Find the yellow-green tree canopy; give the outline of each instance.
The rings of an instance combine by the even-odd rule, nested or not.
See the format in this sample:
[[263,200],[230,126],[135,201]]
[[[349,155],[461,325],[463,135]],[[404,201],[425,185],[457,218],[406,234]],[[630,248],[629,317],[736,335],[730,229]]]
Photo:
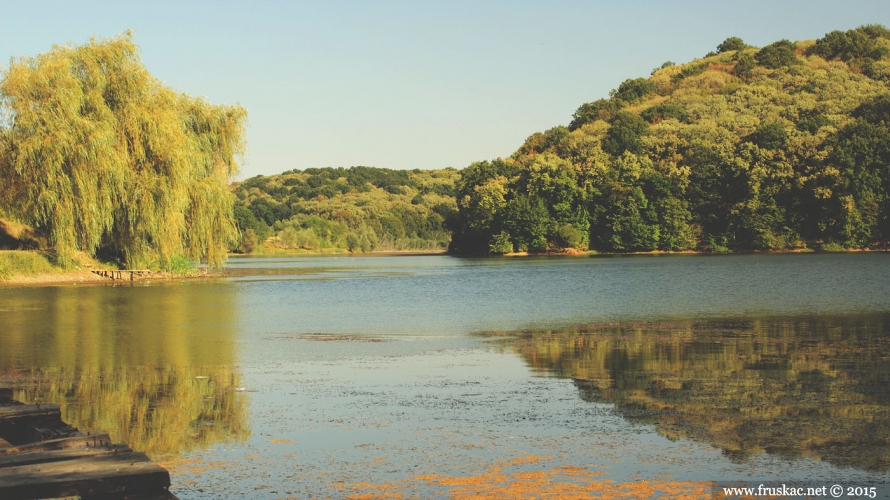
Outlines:
[[143,65],[130,31],[111,39],[93,40],[82,46],[54,46],[47,54],[13,59],[0,80],[0,170],[4,188],[0,201],[8,211],[45,230],[63,263],[78,249],[94,255],[98,248],[110,250],[130,266],[165,266],[175,254],[217,265],[224,261],[227,248],[237,235],[232,216],[232,199],[226,183],[238,171],[238,159],[244,153],[246,111],[240,106],[212,105],[201,99],[175,92],[152,76]]
[[848,248],[890,248],[890,28],[869,24],[844,32],[836,30],[813,42],[781,40],[758,49],[732,36],[719,45],[716,52],[684,64],[665,63],[646,78],[625,79],[608,97],[580,105],[569,124],[533,134],[509,158],[475,163],[463,170],[455,188],[459,214],[453,218],[451,252],[470,254],[555,250],[571,247],[610,252],[681,251],[734,251],[808,249],[832,251]]

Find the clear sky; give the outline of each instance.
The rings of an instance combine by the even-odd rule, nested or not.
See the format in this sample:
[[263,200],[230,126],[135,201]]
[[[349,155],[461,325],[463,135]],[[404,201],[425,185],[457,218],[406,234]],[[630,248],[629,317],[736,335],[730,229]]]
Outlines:
[[215,103],[242,104],[249,112],[248,153],[240,178],[312,167],[365,165],[398,169],[464,167],[472,162],[511,154],[531,133],[569,122],[578,105],[604,97],[625,79],[645,76],[668,59],[680,63],[702,56],[731,35],[758,47],[783,38],[794,40],[815,39],[832,30],[874,23],[890,25],[890,4],[887,0],[699,1],[462,1],[262,1],[69,1],[0,0],[0,64],[5,68],[12,56],[32,56],[48,50],[53,44],[84,43],[92,36],[110,37],[132,28],[146,68],[170,87]]

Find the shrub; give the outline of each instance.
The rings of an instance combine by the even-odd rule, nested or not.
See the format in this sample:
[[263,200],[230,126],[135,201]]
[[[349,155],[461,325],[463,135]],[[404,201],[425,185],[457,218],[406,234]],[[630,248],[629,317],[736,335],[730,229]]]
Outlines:
[[538,237],[531,241],[528,247],[528,252],[539,253],[546,252],[548,248],[547,240],[543,237]]
[[889,38],[887,29],[879,25],[868,25],[844,32],[836,30],[829,33],[817,41],[811,51],[827,59],[839,59],[846,61],[869,59],[876,60],[881,58],[888,53],[887,47],[877,43],[876,39],[880,37]]
[[557,245],[563,248],[577,248],[581,244],[582,238],[581,232],[571,224],[562,224],[557,230],[555,241]]
[[717,53],[723,53],[729,51],[737,51],[746,49],[751,47],[738,37],[729,37],[717,46]]
[[610,92],[610,96],[624,101],[630,103],[635,103],[639,101],[648,94],[655,92],[656,88],[655,84],[646,78],[639,78],[635,79],[626,79],[617,89]]
[[746,141],[754,143],[761,148],[774,150],[783,148],[786,145],[788,136],[784,128],[779,124],[774,122],[764,125],[758,126],[755,132],[745,137]]
[[197,271],[197,265],[194,261],[185,256],[177,254],[171,258],[166,270],[175,275],[194,275]]
[[641,112],[641,117],[653,124],[666,119],[676,119],[679,121],[683,121],[687,115],[686,110],[677,105],[668,103],[663,103],[647,109]]
[[735,74],[741,78],[747,80],[751,76],[756,65],[756,59],[750,54],[743,54],[736,58],[735,70]]
[[842,245],[838,243],[832,242],[827,243],[823,243],[820,245],[818,250],[821,252],[844,252],[848,250]]
[[626,111],[622,111],[617,114],[605,138],[602,143],[602,149],[607,152],[615,156],[619,156],[627,151],[637,154],[641,153],[643,145],[642,141],[642,137],[648,130],[648,123],[638,115]]
[[581,105],[573,115],[573,118],[568,127],[570,131],[578,129],[585,124],[599,120],[607,121],[622,108],[621,102],[611,100],[599,99],[599,100]]
[[503,231],[493,236],[489,247],[491,254],[505,254],[513,251],[513,244],[511,241],[509,233]]
[[799,61],[795,53],[796,45],[787,39],[783,39],[766,46],[761,49],[755,56],[756,62],[762,66],[771,69],[776,69],[798,63]]

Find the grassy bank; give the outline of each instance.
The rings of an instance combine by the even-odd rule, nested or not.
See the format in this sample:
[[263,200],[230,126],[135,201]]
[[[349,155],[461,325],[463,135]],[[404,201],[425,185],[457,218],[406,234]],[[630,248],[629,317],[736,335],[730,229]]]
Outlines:
[[13,251],[0,251],[0,281],[8,281],[18,276],[34,276],[40,274],[56,274],[62,271],[50,263],[46,256],[36,251],[23,251],[15,250]]
[[[31,250],[0,250],[0,285],[56,284],[97,283],[112,282],[109,278],[93,273],[92,270],[114,270],[120,267],[114,264],[101,262],[81,252],[75,252],[73,265],[66,267],[59,266],[54,261],[52,252]],[[175,256],[165,269],[157,269],[148,274],[135,276],[135,280],[163,280],[199,277],[207,277],[214,274],[211,269],[197,266],[196,262],[184,257]]]

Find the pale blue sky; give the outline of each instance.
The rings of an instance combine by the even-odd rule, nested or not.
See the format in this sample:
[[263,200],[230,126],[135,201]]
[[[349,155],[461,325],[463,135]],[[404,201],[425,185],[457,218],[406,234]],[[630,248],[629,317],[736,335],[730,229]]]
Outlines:
[[608,1],[280,1],[42,1],[0,0],[0,65],[6,67],[10,57],[45,53],[53,44],[84,43],[92,36],[109,37],[132,28],[147,69],[172,88],[219,103],[239,103],[249,111],[248,157],[240,178],[311,167],[365,165],[402,169],[464,167],[473,161],[510,155],[530,133],[568,122],[577,106],[605,96],[626,78],[645,76],[665,61],[685,62],[705,54],[730,35],[759,46],[784,38],[797,40],[817,38],[834,29],[848,29],[873,22],[890,26],[890,2],[884,1]]

